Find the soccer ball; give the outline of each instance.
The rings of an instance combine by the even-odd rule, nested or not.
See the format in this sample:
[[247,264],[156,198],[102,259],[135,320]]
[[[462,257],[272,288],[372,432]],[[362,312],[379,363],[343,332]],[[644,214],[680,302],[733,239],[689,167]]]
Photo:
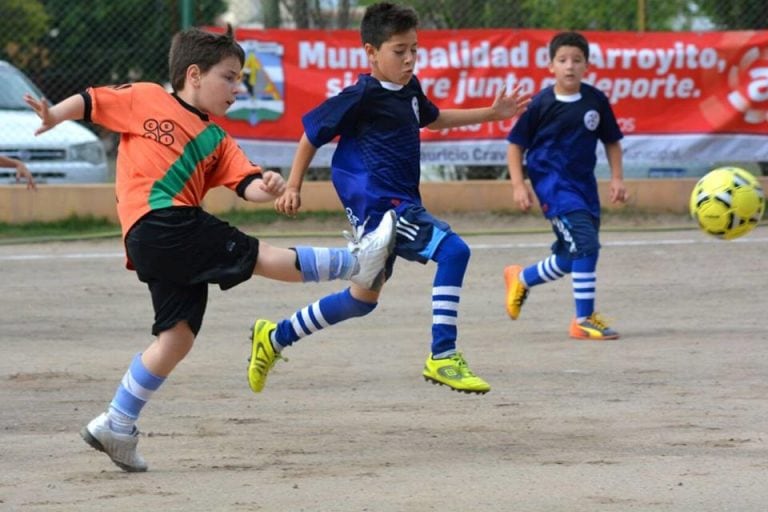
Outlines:
[[765,207],[764,193],[759,181],[750,173],[738,167],[722,167],[710,171],[697,182],[692,192],[689,205],[691,214],[704,232],[722,239],[729,240],[743,236],[752,230],[761,220]]

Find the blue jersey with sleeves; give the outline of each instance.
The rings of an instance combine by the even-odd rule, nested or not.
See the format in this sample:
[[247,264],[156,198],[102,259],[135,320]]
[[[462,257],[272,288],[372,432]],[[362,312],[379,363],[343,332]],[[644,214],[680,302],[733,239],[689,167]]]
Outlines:
[[600,206],[595,169],[597,140],[607,143],[617,142],[623,137],[607,98],[603,92],[588,84],[582,83],[578,94],[563,97],[555,95],[554,86],[547,87],[534,97],[526,112],[521,116],[508,135],[507,140],[524,148],[527,172],[545,216],[551,218],[577,210],[586,210],[596,217],[600,217]]
[[351,222],[356,225],[369,219],[366,230],[376,228],[384,212],[402,203],[422,204],[419,191],[420,173],[420,128],[432,123],[438,118],[439,110],[424,94],[419,82],[415,76],[404,86],[381,82],[369,74],[361,74],[355,84],[348,87],[304,115],[302,119],[306,136],[313,146],[320,147],[338,136],[339,140],[332,159],[332,182]]

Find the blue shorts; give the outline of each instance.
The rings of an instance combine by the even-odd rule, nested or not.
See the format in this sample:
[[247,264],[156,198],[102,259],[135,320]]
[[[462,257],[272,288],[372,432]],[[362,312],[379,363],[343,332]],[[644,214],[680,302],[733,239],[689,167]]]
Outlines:
[[578,210],[549,219],[557,239],[551,248],[553,254],[570,260],[598,254],[600,248],[599,237],[600,219],[583,210]]
[[389,279],[393,273],[394,262],[398,256],[410,261],[414,261],[424,264],[431,260],[440,244],[449,234],[453,233],[449,225],[445,222],[432,216],[426,209],[421,206],[410,204],[402,204],[396,208],[397,217],[397,231],[395,249],[386,264],[386,278]]
[[410,204],[397,208],[397,234],[394,254],[410,261],[416,261],[424,264],[431,260],[439,245],[446,236],[452,232],[450,226],[445,222],[434,217],[422,206]]

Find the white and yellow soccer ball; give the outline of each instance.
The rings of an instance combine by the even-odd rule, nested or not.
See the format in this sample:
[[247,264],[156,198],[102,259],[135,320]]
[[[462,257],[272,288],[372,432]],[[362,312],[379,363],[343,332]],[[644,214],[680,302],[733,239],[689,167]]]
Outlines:
[[689,206],[691,215],[705,233],[726,240],[738,238],[748,233],[761,221],[765,208],[765,197],[760,182],[746,170],[736,167],[722,167],[710,171],[697,182],[692,192]]

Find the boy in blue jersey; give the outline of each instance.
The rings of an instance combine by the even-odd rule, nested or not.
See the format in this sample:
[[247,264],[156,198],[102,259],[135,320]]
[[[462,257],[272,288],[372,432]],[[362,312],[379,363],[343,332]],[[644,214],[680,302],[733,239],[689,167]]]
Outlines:
[[509,317],[516,320],[531,287],[556,280],[570,273],[576,314],[571,323],[569,333],[572,338],[601,340],[616,339],[620,336],[595,310],[596,268],[599,251],[600,204],[595,173],[597,140],[603,141],[611,171],[610,198],[612,202],[625,202],[627,195],[623,180],[621,132],[606,96],[599,90],[581,81],[588,65],[589,48],[587,40],[579,33],[565,32],[556,35],[549,44],[550,61],[549,68],[555,78],[555,84],[544,89],[534,97],[527,111],[522,115],[509,134],[508,163],[515,204],[525,212],[532,206],[533,197],[524,180],[522,163],[524,151],[528,175],[545,217],[551,221],[556,238],[550,256],[535,264],[524,268],[515,264],[505,268],[506,306]]
[[301,206],[300,191],[305,173],[317,148],[340,136],[332,161],[332,180],[350,221],[357,233],[365,233],[377,227],[393,209],[397,217],[397,233],[394,252],[382,277],[371,290],[355,284],[341,292],[324,297],[277,324],[263,320],[256,321],[253,333],[253,350],[265,354],[263,364],[249,370],[249,381],[254,392],[260,390],[279,351],[306,336],[336,323],[370,313],[376,306],[383,283],[392,273],[395,256],[424,264],[431,260],[438,264],[432,290],[432,346],[422,373],[427,380],[467,393],[486,393],[490,388],[487,382],[474,374],[456,348],[458,307],[463,280],[470,254],[467,244],[444,222],[434,217],[423,207],[419,191],[420,171],[420,128],[440,129],[513,117],[523,111],[530,100],[516,89],[506,96],[502,90],[490,107],[460,110],[454,109],[439,110],[425,95],[413,71],[416,59],[418,16],[412,8],[384,2],[367,7],[361,26],[361,37],[371,68],[371,74],[361,74],[357,83],[328,99],[303,117],[305,132],[299,143],[285,192],[276,202],[276,210],[289,215],[295,215]]

